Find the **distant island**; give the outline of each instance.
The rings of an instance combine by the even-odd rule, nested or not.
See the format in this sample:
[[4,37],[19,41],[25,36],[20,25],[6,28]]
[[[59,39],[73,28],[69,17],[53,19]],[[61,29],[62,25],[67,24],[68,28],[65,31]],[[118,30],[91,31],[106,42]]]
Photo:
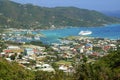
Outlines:
[[120,19],[112,17],[109,17],[99,12],[92,10],[82,9],[74,7],[59,7],[51,8],[35,6],[31,4],[21,4],[17,3],[7,0],[0,0],[0,27],[3,28],[15,28],[36,29],[42,29],[59,28],[68,26],[79,27],[84,26],[88,27],[95,26],[102,26],[107,24],[120,23]]

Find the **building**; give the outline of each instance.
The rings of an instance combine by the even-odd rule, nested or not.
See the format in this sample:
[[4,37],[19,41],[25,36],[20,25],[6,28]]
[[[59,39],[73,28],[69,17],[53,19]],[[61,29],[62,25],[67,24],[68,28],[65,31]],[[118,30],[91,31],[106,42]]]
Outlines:
[[34,49],[32,48],[25,48],[24,51],[25,55],[30,56],[34,54]]

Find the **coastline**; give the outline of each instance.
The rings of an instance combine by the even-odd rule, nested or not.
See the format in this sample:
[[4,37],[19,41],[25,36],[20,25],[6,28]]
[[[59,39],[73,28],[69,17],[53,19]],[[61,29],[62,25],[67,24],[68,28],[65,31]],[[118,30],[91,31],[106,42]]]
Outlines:
[[79,27],[76,26],[72,27],[74,26],[69,26],[57,28],[51,29],[52,28],[46,29],[37,29],[37,31],[41,31],[50,30],[56,30],[63,29],[76,28],[98,28],[110,26],[115,26],[120,25],[120,23],[118,24],[108,24],[101,26],[89,26],[91,27],[83,26],[77,26]]
[[[91,37],[98,38],[102,38],[114,40],[119,40],[120,38],[119,33],[120,35],[120,31],[117,31],[120,29],[118,29],[120,25],[120,24],[112,24],[110,25],[98,27],[74,27],[70,26],[63,28],[48,29],[41,29],[43,30],[39,29],[35,30],[29,30],[34,33],[31,34],[37,35],[39,33],[43,34],[45,36],[40,36],[40,40],[38,41],[42,41],[44,44],[44,42],[47,43],[54,43],[59,42],[59,39],[62,38],[68,37],[71,36],[78,36],[78,33],[82,30],[88,30],[92,31],[92,34],[88,36]],[[23,31],[21,30],[25,31],[29,31],[25,29],[21,29],[16,31]],[[15,30],[14,28],[13,30]],[[114,29],[115,28],[117,29]]]

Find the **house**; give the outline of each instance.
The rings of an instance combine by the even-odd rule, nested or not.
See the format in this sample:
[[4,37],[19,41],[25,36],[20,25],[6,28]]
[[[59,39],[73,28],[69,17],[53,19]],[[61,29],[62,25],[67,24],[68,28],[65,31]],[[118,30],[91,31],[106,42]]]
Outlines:
[[34,54],[34,49],[32,48],[25,48],[24,52],[26,56],[27,55],[30,56]]
[[69,58],[69,59],[74,57],[75,55],[71,53],[63,53],[62,56],[64,58]]
[[68,65],[70,66],[62,65],[60,65],[59,68],[59,70],[62,70],[64,72],[74,72],[73,66]]
[[70,48],[70,46],[60,46],[60,49],[63,50],[69,50]]
[[36,64],[35,69],[35,71],[40,70],[45,71],[52,72],[56,71],[52,68],[52,66],[48,64]]
[[93,49],[93,45],[91,43],[87,43],[85,46],[85,48],[92,51]]
[[5,54],[5,52],[1,52],[0,55],[0,57],[3,57]]
[[114,44],[109,44],[112,49],[116,51],[117,51],[117,46]]
[[103,50],[106,51],[108,51],[111,47],[109,45],[105,45],[104,47],[103,45]]
[[4,49],[3,52],[8,53],[20,53],[24,51],[23,49],[22,49],[18,46],[8,46],[7,49]]
[[8,46],[7,49],[20,49],[20,47],[16,46]]
[[59,66],[59,70],[66,71],[67,71],[68,67],[64,65],[60,65],[62,66]]

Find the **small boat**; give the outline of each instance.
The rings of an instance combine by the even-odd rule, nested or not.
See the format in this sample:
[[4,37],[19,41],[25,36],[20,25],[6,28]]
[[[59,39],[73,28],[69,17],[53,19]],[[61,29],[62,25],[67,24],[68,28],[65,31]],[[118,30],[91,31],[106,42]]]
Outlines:
[[32,40],[32,38],[30,37],[26,37],[27,40]]
[[40,36],[34,36],[35,41],[36,40],[40,40]]
[[92,31],[81,31],[80,30],[79,35],[88,35],[92,34]]

